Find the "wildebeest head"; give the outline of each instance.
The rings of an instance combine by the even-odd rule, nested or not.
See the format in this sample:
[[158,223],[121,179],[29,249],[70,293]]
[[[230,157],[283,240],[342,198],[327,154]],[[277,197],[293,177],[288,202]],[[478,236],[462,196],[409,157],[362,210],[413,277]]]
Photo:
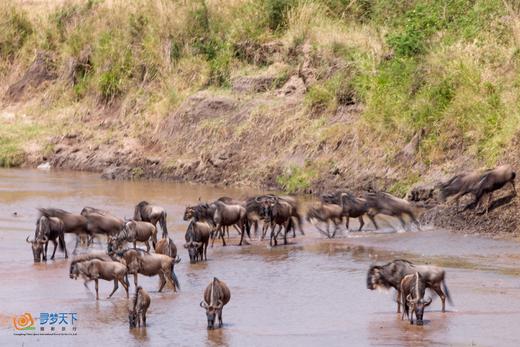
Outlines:
[[43,249],[44,245],[48,240],[48,239],[45,235],[43,240],[36,239],[31,241],[28,236],[26,239],[26,242],[31,244],[33,255],[34,262],[36,263],[41,261],[43,257],[44,253],[43,254],[44,247]]
[[369,270],[367,274],[367,288],[371,290],[374,290],[380,287],[387,288],[389,286],[384,277],[382,273],[382,269],[383,270],[381,266],[374,265],[369,268]]
[[185,244],[184,246],[188,251],[190,259],[190,263],[194,264],[195,262],[196,264],[198,256],[199,252],[199,248],[203,245],[202,244],[201,242],[189,241],[191,242]]
[[423,325],[423,321],[424,309],[431,304],[432,300],[431,296],[427,299],[422,298],[418,299],[412,299],[412,295],[408,294],[406,299],[409,305],[414,312],[415,310],[416,318],[416,324],[419,325]]
[[130,310],[129,313],[128,317],[129,319],[129,328],[135,328],[137,325],[137,320],[138,318],[136,310]]
[[187,221],[193,218],[195,213],[195,207],[193,206],[187,206],[185,210],[185,212],[183,218],[184,221]]
[[79,277],[80,273],[79,267],[77,262],[72,262],[70,266],[69,273],[69,277],[72,279],[76,279]]
[[219,299],[216,305],[211,305],[205,302],[206,301],[201,301],[200,306],[206,310],[206,313],[208,325],[208,329],[213,329],[215,324],[215,320],[217,315],[222,308],[223,306],[223,302]]

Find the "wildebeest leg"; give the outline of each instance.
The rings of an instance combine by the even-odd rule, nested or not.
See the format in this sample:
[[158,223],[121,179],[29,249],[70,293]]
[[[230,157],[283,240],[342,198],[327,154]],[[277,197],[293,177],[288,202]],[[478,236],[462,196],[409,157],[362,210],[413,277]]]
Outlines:
[[[52,252],[51,260],[53,260],[55,256],[55,254],[58,244],[56,240],[52,240],[52,241],[54,245],[53,254]],[[47,248],[47,245],[46,246]]]
[[219,327],[221,328],[223,324],[222,317],[222,309],[220,309],[218,313],[219,323]]
[[[401,305],[400,300],[397,300],[397,313],[401,313]],[[397,292],[397,297],[399,298],[401,296],[401,292],[399,289]]]
[[64,234],[61,234],[59,237],[59,241],[63,246],[63,250],[65,254],[65,259],[69,258],[68,257],[67,249],[65,241]]
[[98,285],[98,280],[96,277],[95,282],[96,298],[96,300],[99,300]]
[[341,223],[341,220],[338,224],[338,221],[335,219],[333,219],[334,229],[332,236],[332,238],[334,238],[337,231],[339,227],[338,226],[339,223]]
[[362,229],[364,225],[364,221],[362,216],[358,217],[358,218],[360,226],[358,230],[360,232]]
[[79,241],[79,236],[80,235],[76,234],[76,240],[74,249],[72,253],[74,256],[76,253],[77,248]]
[[442,306],[442,312],[445,312],[445,306],[446,296],[441,287],[441,283],[437,283],[431,287],[439,296],[441,300]]
[[269,226],[267,222],[264,222],[262,229],[262,232],[261,241],[265,240],[264,239],[266,234],[269,227]]
[[146,240],[145,243],[147,250],[148,253],[150,250],[150,246],[148,240]]
[[[288,241],[287,243],[287,235],[289,232],[290,231],[289,228],[291,224],[291,223],[290,219],[287,223],[286,221],[285,229],[284,238],[284,245],[287,245]],[[293,233],[294,233],[294,229],[296,228],[293,228]],[[296,236],[294,234],[293,238]]]
[[[277,238],[281,231],[282,231],[283,226],[281,223],[279,226],[278,232],[276,232],[275,237],[275,245],[277,245]],[[276,229],[276,224],[275,227]]]
[[125,281],[124,278],[125,277],[119,279],[119,280],[123,286],[126,292],[127,298],[129,298],[129,290],[128,285]]
[[346,227],[346,231],[349,232],[349,220],[350,218],[347,214],[346,219],[346,225],[345,223]]
[[207,260],[207,251],[208,243],[207,243],[205,244],[204,245],[204,256],[206,262]]
[[[244,236],[246,232],[244,228],[244,225],[241,221],[240,226],[241,230],[242,228],[241,236],[239,244],[239,246],[241,246],[244,238]],[[236,228],[236,225],[233,226]]]
[[271,248],[273,245],[273,237],[275,242],[274,244],[276,247],[276,238],[274,238],[275,233],[274,232],[275,226],[273,222],[271,225],[270,244]]
[[[220,235],[223,243],[223,246],[227,246],[226,245],[224,234],[224,228],[221,227]],[[229,230],[228,231],[228,236],[229,234]],[[229,229],[229,227],[227,228]]]
[[401,222],[402,226],[405,231],[408,231],[408,228],[406,227],[406,223],[403,218],[402,215],[402,214],[398,216],[399,221]]
[[214,245],[215,239],[218,237],[220,230],[221,227],[219,223],[212,232],[211,238],[212,240],[211,247],[215,246]]
[[138,278],[137,280],[138,275],[137,271],[135,274],[134,272],[134,283],[136,289],[138,285]]
[[371,220],[376,230],[378,230],[378,226],[376,222],[374,216],[375,218],[375,215],[369,214],[368,215],[369,219]]
[[161,292],[166,283],[166,280],[163,273],[159,273],[158,276],[159,274],[160,282],[160,286],[158,292]]
[[114,288],[112,292],[110,294],[107,299],[110,299],[115,292],[118,288],[118,280],[116,279],[114,279]]
[[142,312],[142,318],[143,326],[146,327],[146,314],[143,310]]
[[513,190],[513,196],[516,196],[517,194],[516,188],[515,185],[514,180],[511,180],[510,182],[512,186]]
[[485,213],[488,214],[490,205],[491,205],[492,198],[493,192],[490,192],[488,195],[488,200]]

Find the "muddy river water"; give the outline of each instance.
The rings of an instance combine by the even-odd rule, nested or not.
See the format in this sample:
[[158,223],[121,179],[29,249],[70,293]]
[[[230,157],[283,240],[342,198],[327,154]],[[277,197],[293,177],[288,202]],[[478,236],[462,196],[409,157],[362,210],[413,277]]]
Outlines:
[[[335,240],[328,240],[306,224],[306,236],[290,240],[290,245],[269,248],[267,244],[253,239],[248,246],[238,247],[235,239],[225,248],[219,244],[208,250],[208,262],[190,265],[187,253],[182,247],[187,223],[181,220],[184,206],[199,199],[209,200],[225,195],[239,198],[253,191],[215,188],[209,186],[155,182],[105,181],[92,174],[64,172],[45,172],[26,170],[0,170],[0,345],[78,345],[83,345],[230,346],[414,346],[448,345],[453,346],[520,346],[520,248],[518,242],[493,240],[425,228],[419,233],[374,232],[343,234]],[[135,203],[144,199],[163,205],[168,213],[168,225],[183,260],[175,267],[181,286],[181,292],[173,293],[170,287],[158,294],[158,279],[140,277],[140,284],[152,295],[147,328],[129,331],[127,316],[127,301],[122,288],[109,300],[105,299],[112,289],[112,283],[100,281],[100,300],[96,303],[93,282],[87,290],[80,281],[68,279],[69,261],[58,251],[55,261],[34,265],[30,246],[24,242],[27,235],[33,235],[38,207],[57,207],[78,213],[85,205],[107,209],[120,216],[131,216]],[[366,273],[370,264],[395,258],[405,258],[416,262],[437,264],[446,268],[448,285],[455,304],[445,313],[440,313],[440,300],[436,297],[426,312],[424,327],[412,326],[395,313],[394,293],[370,291],[366,289]],[[16,336],[9,318],[26,312],[38,319],[41,313],[63,312],[76,314],[76,336]],[[214,276],[227,282],[231,290],[231,301],[223,310],[224,329],[207,331],[204,310],[199,307],[204,288]],[[71,250],[75,240],[67,234],[67,245]]]

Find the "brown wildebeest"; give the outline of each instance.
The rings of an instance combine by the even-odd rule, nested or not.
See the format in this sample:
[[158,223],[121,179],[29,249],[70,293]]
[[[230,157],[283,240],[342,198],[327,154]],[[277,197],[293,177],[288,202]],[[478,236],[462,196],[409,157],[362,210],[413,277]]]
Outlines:
[[65,253],[65,258],[68,258],[68,255],[64,238],[64,224],[60,219],[53,217],[49,218],[41,215],[37,220],[34,240],[30,241],[28,236],[26,242],[30,243],[32,247],[34,262],[40,262],[40,259],[47,260],[48,241],[52,241],[54,245],[54,249],[50,260],[54,259],[58,244],[61,251]]
[[[306,220],[310,222],[322,233],[326,235],[329,238],[334,238],[338,228],[338,225],[341,224],[343,217],[343,209],[341,206],[334,204],[321,203],[317,203],[312,206],[309,209],[306,216]],[[316,221],[326,223],[327,227],[326,233],[317,225]],[[330,233],[330,222],[334,223],[334,230],[332,236]]]
[[186,243],[184,246],[188,251],[190,259],[190,263],[196,263],[200,258],[200,261],[207,260],[207,249],[209,242],[210,235],[212,228],[208,223],[204,222],[197,222],[192,220],[189,225],[185,235],[185,239]]
[[118,234],[123,228],[125,224],[124,220],[109,213],[109,212],[90,207],[86,207],[81,211],[81,215],[87,218],[88,224],[90,229],[96,234],[104,234],[108,236],[114,236]]
[[152,205],[146,201],[140,201],[136,206],[134,212],[134,221],[145,221],[151,223],[156,227],[159,221],[162,231],[162,238],[166,238],[168,236],[167,225],[167,214],[164,208],[156,205]]
[[406,200],[395,197],[388,193],[380,192],[374,193],[366,193],[365,196],[367,202],[368,210],[367,214],[377,229],[378,227],[374,217],[379,214],[382,214],[398,218],[404,228],[406,228],[406,224],[403,218],[403,215],[408,215],[413,223],[415,224],[418,230],[421,230],[420,225],[415,216],[412,205]]
[[[367,288],[373,290],[379,287],[386,288],[393,288],[397,290],[398,294],[398,299],[401,295],[400,290],[400,284],[403,277],[409,274],[419,272],[427,288],[431,289],[437,293],[441,299],[442,303],[442,311],[445,312],[445,302],[446,298],[452,304],[448,289],[445,282],[445,271],[440,267],[428,265],[415,265],[406,260],[398,259],[381,266],[376,265],[370,266],[367,276]],[[400,313],[400,300],[397,300],[397,312]]]
[[171,257],[172,258],[176,259],[176,262],[180,262],[180,258],[177,257],[177,248],[175,244],[171,238],[163,238],[157,242],[155,249],[156,254],[163,254]]
[[[346,224],[347,232],[349,229],[349,218],[358,218],[360,225],[358,231],[361,231],[364,225],[363,215],[367,213],[369,208],[366,199],[356,197],[350,193],[343,193],[341,199],[342,203],[343,213],[346,219]],[[374,227],[377,228],[375,224]]]
[[224,306],[229,302],[231,296],[229,288],[223,281],[219,280],[215,277],[211,282],[206,288],[204,292],[204,300],[200,302],[200,306],[206,310],[207,319],[208,325],[208,329],[213,329],[215,324],[216,316],[219,320],[219,327],[222,327],[223,322],[222,319],[222,310]]
[[488,202],[485,211],[487,214],[491,204],[493,192],[504,187],[508,183],[510,183],[513,189],[514,197],[517,194],[514,181],[516,177],[516,173],[515,173],[510,165],[503,165],[491,170],[489,170],[482,175],[473,192],[475,196],[475,201],[477,204],[477,208],[481,204],[483,196],[488,195]]
[[149,294],[140,286],[138,286],[134,297],[132,307],[129,311],[129,328],[135,328],[136,326],[141,327],[141,323],[146,328],[146,314],[150,304],[151,300]]
[[90,226],[86,217],[82,215],[74,214],[60,209],[50,208],[39,208],[40,215],[48,218],[52,217],[59,218],[63,223],[63,229],[64,233],[73,233],[77,235],[76,244],[73,254],[77,247],[78,241],[80,235],[86,235],[90,238],[94,238],[94,231]]
[[174,271],[174,267],[176,260],[166,255],[160,254],[149,254],[141,250],[129,249],[123,251],[113,252],[114,259],[125,263],[128,270],[128,274],[133,274],[135,287],[138,285],[137,281],[138,273],[147,276],[153,276],[158,275],[160,279],[160,286],[158,291],[161,292],[167,281],[171,283],[175,293],[180,286],[179,282]]
[[[287,235],[290,229],[294,227],[292,219],[292,205],[285,200],[275,197],[262,199],[262,217],[266,220],[262,237],[262,241],[264,239],[268,224],[271,226],[270,246],[277,246],[277,238],[284,227],[284,244],[287,244]],[[275,234],[275,229],[278,224],[279,228]]]
[[226,245],[224,237],[224,227],[235,225],[237,225],[241,233],[241,239],[239,245],[243,244],[244,232],[246,232],[247,220],[246,209],[240,205],[229,205],[217,200],[210,205],[206,203],[197,205],[195,209],[194,220],[199,221],[205,220],[214,222],[215,228],[213,234],[212,245],[213,247],[214,242],[217,237],[222,237],[223,246]]
[[[516,174],[510,165],[503,165],[494,169],[490,169],[483,172],[475,172],[468,174],[460,174],[453,177],[449,180],[439,185],[442,199],[444,200],[448,197],[453,195],[456,202],[457,210],[459,205],[459,199],[463,196],[472,193],[475,197],[474,203],[479,208],[482,199],[487,193],[488,197],[488,203],[485,211],[488,212],[492,198],[492,193],[496,190],[500,189],[508,183],[511,183],[515,197],[516,195],[515,180]],[[465,210],[472,204],[468,204],[464,209]]]
[[149,240],[151,239],[153,248],[155,248],[157,241],[157,231],[156,227],[152,224],[148,222],[136,221],[131,220],[125,222],[122,230],[118,234],[116,238],[118,242],[126,241],[134,244],[134,249],[136,249],[136,242],[143,242],[146,246],[146,251],[149,252],[150,248]]
[[410,321],[410,324],[413,324],[413,316],[415,312],[417,326],[418,325],[423,325],[423,316],[425,307],[429,306],[432,301],[431,297],[425,300],[424,298],[426,286],[419,272],[414,272],[416,273],[407,275],[401,280],[400,287],[401,296],[398,298],[403,306],[403,312],[402,319],[404,319],[405,312]]
[[109,281],[114,281],[114,288],[108,297],[109,298],[113,295],[118,288],[118,281],[122,284],[125,289],[128,298],[129,294],[128,292],[129,284],[127,280],[127,269],[125,265],[115,261],[105,261],[93,258],[95,259],[78,261],[77,258],[71,262],[69,273],[70,279],[76,279],[81,275],[85,280],[85,287],[88,281],[95,280],[96,300],[99,300],[98,284],[98,280],[101,279]]

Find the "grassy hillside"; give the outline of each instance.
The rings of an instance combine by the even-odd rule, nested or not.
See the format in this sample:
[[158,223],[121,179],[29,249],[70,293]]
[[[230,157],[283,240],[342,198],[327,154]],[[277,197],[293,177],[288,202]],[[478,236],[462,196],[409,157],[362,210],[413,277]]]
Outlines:
[[[0,91],[1,95],[0,165],[13,166],[55,158],[64,143],[86,153],[80,164],[67,165],[67,159],[60,160],[58,166],[102,170],[108,165],[129,165],[126,177],[150,176],[216,182],[278,186],[289,191],[307,191],[335,186],[364,187],[370,184],[402,195],[415,183],[431,180],[457,170],[491,166],[503,159],[519,129],[520,5],[512,0],[412,0],[393,2],[382,0],[176,0],[98,1],[31,2],[8,0],[0,4]],[[45,53],[44,68],[50,77],[28,85],[20,94],[8,88],[24,77],[40,51]],[[104,149],[113,148],[112,159],[93,163]],[[403,149],[416,134],[423,134],[411,151],[403,154]]]

